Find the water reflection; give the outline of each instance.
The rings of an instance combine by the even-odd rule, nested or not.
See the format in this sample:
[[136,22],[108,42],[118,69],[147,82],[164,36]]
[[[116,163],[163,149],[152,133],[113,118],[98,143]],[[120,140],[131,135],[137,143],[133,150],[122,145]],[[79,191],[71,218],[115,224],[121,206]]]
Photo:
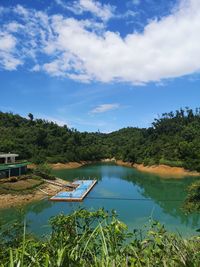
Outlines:
[[187,193],[187,187],[198,178],[189,177],[182,179],[164,179],[158,176],[147,174],[139,173],[136,171],[134,176],[130,175],[123,176],[122,179],[130,181],[135,185],[139,186],[140,190],[140,193],[144,198],[151,199],[161,207],[164,213],[180,219],[181,223],[187,225],[192,225],[193,228],[199,226],[200,221],[200,217],[199,213],[190,214],[190,215],[186,214],[183,209],[183,202],[186,197]]

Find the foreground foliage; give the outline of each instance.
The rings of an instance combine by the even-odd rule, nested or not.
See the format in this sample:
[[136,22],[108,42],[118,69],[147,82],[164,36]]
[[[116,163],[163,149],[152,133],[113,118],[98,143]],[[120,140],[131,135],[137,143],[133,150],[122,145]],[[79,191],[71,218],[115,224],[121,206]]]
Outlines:
[[114,212],[110,215],[102,209],[94,212],[90,212],[82,209],[74,212],[70,215],[59,215],[51,219],[50,222],[52,229],[50,236],[42,240],[38,240],[26,234],[25,229],[22,225],[16,224],[14,228],[7,232],[4,228],[1,229],[0,248],[0,266],[43,266],[62,267],[89,266],[108,267],[143,266],[174,267],[179,266],[198,267],[200,264],[200,237],[194,237],[189,240],[185,240],[178,236],[166,232],[165,228],[157,222],[151,222],[151,226],[147,229],[140,230],[136,230],[132,233],[128,233],[127,226],[119,220]]
[[23,118],[18,115],[0,112],[0,151],[10,151],[19,153],[22,158],[29,159],[38,164],[46,161],[51,163],[86,160],[92,161],[99,160],[103,158],[114,158],[135,163],[144,163],[145,165],[162,164],[184,167],[187,169],[200,171],[200,109],[193,110],[186,108],[185,110],[181,109],[174,112],[165,113],[159,118],[154,120],[151,128],[143,129],[129,127],[109,134],[95,133],[79,132],[74,129],[69,129],[66,125],[61,127],[54,123],[39,119],[34,119],[33,115],[29,113],[29,119]]
[[186,210],[188,212],[195,212],[195,211],[199,212],[200,210],[200,181],[199,181],[192,183],[190,187],[189,185],[187,197],[184,204],[184,210]]

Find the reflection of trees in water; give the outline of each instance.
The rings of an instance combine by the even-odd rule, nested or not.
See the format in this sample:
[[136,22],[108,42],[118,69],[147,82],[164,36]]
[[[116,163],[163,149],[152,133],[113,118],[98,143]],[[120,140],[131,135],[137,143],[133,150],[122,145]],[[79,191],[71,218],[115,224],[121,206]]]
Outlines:
[[187,194],[186,190],[189,185],[195,180],[195,178],[175,179],[167,179],[161,178],[157,176],[142,173],[135,171],[135,175],[125,175],[120,178],[131,182],[136,185],[140,188],[140,194],[146,198],[150,198],[162,208],[165,213],[169,214],[174,217],[180,219],[181,223],[192,226],[193,227],[197,227],[200,222],[200,218],[199,214],[192,214],[188,215],[183,212],[182,208],[183,202]]
[[48,200],[49,199],[46,199],[41,201],[35,202],[26,207],[27,211],[27,213],[30,212],[32,212],[36,214],[42,213],[43,211],[44,210],[53,206],[54,203],[53,202]]
[[[75,179],[96,179],[101,180],[103,176],[104,177],[110,177],[110,178],[116,175],[119,176],[120,171],[118,170],[125,167],[120,167],[116,165],[110,164],[108,163],[104,164],[98,163],[100,164],[95,164],[87,165],[76,169],[72,169],[54,170],[53,173],[54,175],[60,178],[72,181]],[[124,173],[123,169],[121,171],[122,175]]]
[[70,170],[58,170],[54,171],[54,175],[55,175],[60,178],[64,179],[68,181],[73,181],[75,179],[93,179],[95,178],[100,180],[101,178],[101,172],[98,173],[98,172],[91,170],[82,170],[82,168],[78,169]]
[[25,208],[23,207],[18,207],[16,208],[12,207],[8,209],[4,209],[0,211],[0,216],[1,220],[0,223],[1,225],[5,225],[10,223],[19,222],[17,223],[21,222],[22,223],[24,221],[26,214]]

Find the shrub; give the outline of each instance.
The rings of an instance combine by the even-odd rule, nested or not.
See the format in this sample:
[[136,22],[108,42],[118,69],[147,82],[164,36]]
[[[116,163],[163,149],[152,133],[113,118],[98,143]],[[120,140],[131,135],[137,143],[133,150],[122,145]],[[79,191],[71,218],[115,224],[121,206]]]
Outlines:
[[143,162],[144,167],[145,166],[148,166],[149,164],[149,158],[145,158]]
[[196,181],[198,182],[191,183],[193,184],[188,187],[188,194],[183,206],[184,210],[188,212],[193,212],[200,211],[200,181]]
[[[115,213],[109,214],[102,209],[92,212],[82,209],[68,215],[58,215],[50,220],[52,231],[49,238],[39,240],[32,237],[22,234],[21,227],[17,233],[14,229],[14,236],[11,231],[1,236],[0,243],[1,248],[0,253],[0,261],[2,266],[42,266],[63,267],[67,266],[72,267],[78,266],[82,267],[111,267],[109,266],[121,267],[136,266],[134,267],[149,266],[159,267],[163,266],[176,267],[183,266],[187,267],[191,266],[198,267],[200,263],[200,237],[195,237],[185,240],[178,236],[168,233],[160,223],[151,221],[151,226],[147,228],[142,229],[129,233],[127,227],[123,222],[119,221]],[[19,232],[22,237],[19,239]]]
[[31,161],[35,164],[42,164],[46,162],[46,157],[41,155],[34,155],[31,159]]
[[18,181],[18,178],[16,177],[10,177],[8,181],[14,183]]
[[61,156],[55,156],[51,157],[48,157],[47,160],[48,163],[67,163],[68,161],[65,157]]
[[145,158],[143,162],[144,166],[150,166],[158,164],[158,163],[155,159],[151,158]]
[[52,174],[51,176],[52,168],[47,164],[41,164],[39,165],[35,168],[33,172],[34,172],[35,175],[39,176],[44,179],[55,180],[55,178]]
[[163,158],[159,160],[159,164],[167,165],[173,167],[183,167],[183,162],[182,161],[178,161],[168,160]]

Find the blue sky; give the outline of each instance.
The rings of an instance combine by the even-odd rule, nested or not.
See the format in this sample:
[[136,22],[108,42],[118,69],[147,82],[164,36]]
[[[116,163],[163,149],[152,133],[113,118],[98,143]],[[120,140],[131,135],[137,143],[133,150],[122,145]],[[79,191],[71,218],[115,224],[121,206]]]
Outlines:
[[96,131],[109,132],[128,126],[149,127],[154,118],[165,112],[188,106],[192,108],[199,107],[200,91],[200,45],[200,0],[130,0],[125,1],[117,0],[108,1],[82,0],[54,0],[50,1],[40,0],[0,0],[0,110],[13,112],[25,116],[30,112],[36,117],[54,121],[61,125],[66,124],[81,131]]

